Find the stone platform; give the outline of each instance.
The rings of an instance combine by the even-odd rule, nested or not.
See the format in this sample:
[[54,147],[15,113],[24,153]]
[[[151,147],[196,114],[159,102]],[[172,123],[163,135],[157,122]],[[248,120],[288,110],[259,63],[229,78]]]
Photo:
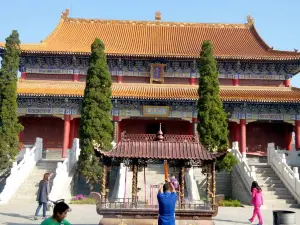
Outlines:
[[[104,218],[100,221],[99,225],[156,225],[158,224],[157,220],[151,219],[122,219],[108,218]],[[175,224],[176,225],[215,225],[215,223],[211,220],[177,220]]]
[[[37,220],[33,219],[35,210],[38,204],[34,203],[27,203],[19,202],[17,203],[10,203],[6,205],[0,205],[0,225],[37,225],[41,224],[42,220],[41,219]],[[238,208],[224,207],[220,207],[219,211],[217,216],[213,218],[214,225],[243,225],[250,224],[248,220],[252,214],[253,207]],[[73,225],[97,225],[102,218],[96,211],[95,205],[70,205],[73,211],[67,214],[67,220]],[[264,207],[261,209],[264,220],[264,225],[273,225],[273,219],[272,210]],[[300,209],[289,208],[289,210],[296,212],[297,224],[299,223],[300,219]],[[191,221],[191,223],[187,223],[190,221],[185,221],[184,225],[192,225],[199,221]],[[201,225],[205,225],[204,221],[201,221]],[[285,208],[280,208],[280,207],[275,209],[281,210]],[[47,212],[48,216],[51,215],[51,212]],[[158,224],[155,220],[153,224]],[[123,224],[124,225],[126,224],[124,219]],[[121,221],[118,225],[123,223]],[[255,222],[259,222],[256,219]]]

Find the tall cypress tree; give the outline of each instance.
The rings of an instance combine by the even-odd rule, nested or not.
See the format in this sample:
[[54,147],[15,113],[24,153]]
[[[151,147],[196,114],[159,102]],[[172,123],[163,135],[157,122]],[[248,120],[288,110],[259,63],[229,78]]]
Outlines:
[[91,54],[87,76],[86,84],[82,106],[81,114],[80,135],[80,140],[81,152],[78,165],[79,167],[79,172],[86,178],[92,190],[94,184],[98,183],[101,176],[101,167],[94,153],[94,142],[96,142],[102,150],[110,150],[112,146],[111,145],[113,138],[113,125],[111,121],[111,112],[112,108],[111,99],[111,88],[112,82],[107,63],[106,56],[104,52],[104,44],[100,39],[96,39],[91,46]]
[[212,151],[220,151],[227,150],[228,146],[228,131],[226,117],[226,113],[224,112],[222,102],[220,98],[219,92],[220,92],[217,67],[213,52],[213,44],[209,41],[204,41],[202,45],[202,49],[200,55],[200,66],[199,71],[200,75],[198,92],[199,96],[198,105],[198,117],[199,121],[198,128],[201,143],[208,149]]
[[21,130],[23,130],[23,126],[19,123],[18,119],[17,110],[18,107],[17,102],[17,80],[19,65],[20,49],[19,45],[20,45],[19,35],[17,31],[13,30],[11,35],[6,38],[6,42],[5,49],[2,61],[2,67],[0,71],[0,169],[4,169],[10,166],[18,153],[18,149],[19,141],[18,135]]

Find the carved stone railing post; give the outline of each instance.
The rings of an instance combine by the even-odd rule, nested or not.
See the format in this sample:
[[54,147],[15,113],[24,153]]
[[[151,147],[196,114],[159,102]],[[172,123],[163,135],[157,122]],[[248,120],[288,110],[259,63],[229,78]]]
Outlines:
[[216,193],[216,173],[215,166],[215,162],[213,162],[212,166],[211,164],[212,168],[212,207],[215,207],[216,203],[215,201]]
[[180,174],[181,178],[180,179],[180,195],[181,209],[184,204],[184,181],[185,167],[181,167]]
[[138,165],[136,164],[135,163],[132,167],[133,174],[132,181],[132,203],[133,207],[136,207],[137,201],[137,190],[138,174]]
[[102,168],[101,186],[101,201],[102,203],[105,202],[106,196],[106,187],[107,171],[107,166],[104,164]]

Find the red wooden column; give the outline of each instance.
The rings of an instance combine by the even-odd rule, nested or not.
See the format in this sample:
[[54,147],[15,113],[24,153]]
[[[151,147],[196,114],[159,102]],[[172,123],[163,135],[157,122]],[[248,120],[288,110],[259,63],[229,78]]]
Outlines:
[[123,83],[124,78],[122,74],[118,74],[120,75],[117,75],[117,82],[119,83]]
[[70,127],[71,115],[66,115],[65,113],[64,118],[64,132],[63,145],[62,158],[65,158],[66,156],[67,150],[69,145],[70,131]]
[[241,153],[244,154],[246,154],[246,119],[240,119],[240,144],[239,148]]
[[233,77],[232,81],[232,85],[235,86],[239,86],[239,75],[237,74],[236,73]]
[[290,131],[287,127],[285,134],[285,138],[286,148],[285,146],[286,150],[291,151],[292,149],[292,132],[290,132]]
[[290,79],[286,79],[285,81],[284,79],[284,83],[285,87],[290,87],[291,86],[290,81]]
[[196,85],[197,80],[196,77],[190,76],[189,81],[191,85]]
[[235,86],[239,86],[239,79],[234,79],[236,78],[232,79],[232,85]]
[[238,123],[237,122],[233,122],[233,140],[234,142],[238,142],[240,146],[240,128]]
[[21,72],[21,78],[25,80],[26,80],[27,76],[26,72]]
[[300,150],[300,120],[295,120],[295,146],[296,150]]
[[77,82],[78,80],[79,82],[79,74],[73,74],[73,81]]
[[74,117],[70,122],[70,132],[69,143],[68,148],[70,149],[72,148],[73,140],[75,137],[75,135],[76,121]]

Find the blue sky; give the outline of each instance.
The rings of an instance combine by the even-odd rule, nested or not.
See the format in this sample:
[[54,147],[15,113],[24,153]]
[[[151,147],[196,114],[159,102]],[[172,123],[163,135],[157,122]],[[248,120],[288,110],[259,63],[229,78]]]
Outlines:
[[[280,50],[289,50],[300,49],[300,19],[299,14],[300,4],[300,0],[253,0],[249,1],[241,0],[188,0],[184,1],[172,0],[153,0],[149,1],[133,0],[112,0],[108,1],[100,0],[48,0],[43,1],[39,0],[12,0],[6,1],[2,0],[0,5],[1,9],[0,18],[0,41],[4,41],[13,29],[18,29],[22,43],[35,43],[39,42],[49,35],[56,26],[60,18],[61,12],[69,8],[71,17],[109,19],[134,20],[154,20],[154,14],[158,9],[162,14],[162,20],[167,21],[200,22],[244,23],[248,14],[254,16],[256,29],[268,45]],[[292,85],[300,88],[300,75],[296,75],[292,80]]]

